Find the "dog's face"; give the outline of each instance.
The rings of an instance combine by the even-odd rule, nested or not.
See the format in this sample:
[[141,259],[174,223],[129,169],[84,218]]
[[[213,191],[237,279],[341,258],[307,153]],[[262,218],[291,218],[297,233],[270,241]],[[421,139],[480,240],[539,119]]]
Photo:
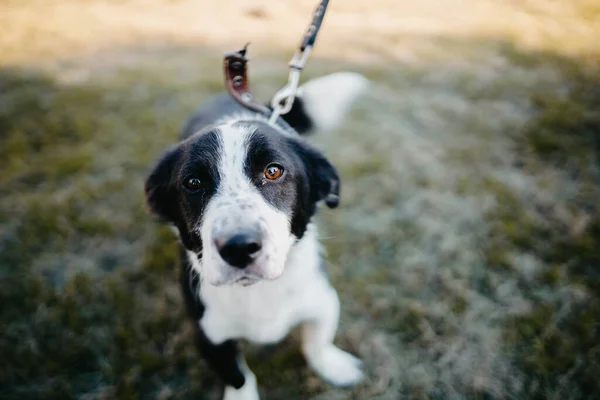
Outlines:
[[231,122],[196,134],[168,151],[148,178],[146,188],[148,204],[153,211],[176,226],[182,243],[199,262],[194,264],[200,268],[203,279],[214,285],[236,284],[247,285],[263,280],[277,279],[283,272],[290,247],[303,235],[319,201],[324,201],[330,207],[337,206],[339,198],[339,177],[333,165],[319,152],[299,138],[286,135],[261,121]]

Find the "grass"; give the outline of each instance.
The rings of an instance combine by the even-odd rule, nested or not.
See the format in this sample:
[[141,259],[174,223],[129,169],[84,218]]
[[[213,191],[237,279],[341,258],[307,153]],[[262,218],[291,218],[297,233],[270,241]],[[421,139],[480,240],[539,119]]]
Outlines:
[[[532,168],[560,167],[577,187],[572,198],[566,199],[567,217],[559,214],[561,210],[542,203],[536,214],[524,215],[524,210],[508,215],[497,216],[501,219],[500,235],[511,245],[533,254],[546,262],[546,267],[539,272],[538,280],[527,284],[536,290],[531,295],[534,307],[530,313],[513,318],[514,330],[509,333],[510,340],[519,348],[518,361],[523,364],[530,379],[527,383],[526,392],[533,398],[580,398],[600,395],[600,386],[595,378],[600,372],[599,354],[600,330],[597,320],[600,310],[600,276],[597,269],[600,264],[600,211],[598,207],[600,159],[600,115],[597,110],[600,99],[600,85],[593,71],[582,71],[570,79],[568,93],[560,100],[540,101],[540,114],[527,128],[524,135],[525,147],[536,156],[528,158]],[[519,202],[512,199],[513,210],[520,210]]]
[[[344,70],[360,71],[374,82],[369,94],[357,105],[342,129],[311,139],[334,160],[343,178],[342,207],[323,211],[319,218],[330,278],[342,297],[342,314],[337,343],[365,360],[370,379],[353,389],[336,389],[322,382],[306,366],[298,350],[298,331],[273,349],[247,346],[248,364],[257,375],[262,397],[272,399],[505,399],[598,399],[600,294],[599,115],[597,8],[589,0],[541,7],[541,2],[473,2],[466,14],[447,0],[429,9],[416,3],[388,4],[381,0],[373,7],[350,1],[336,5],[303,78]],[[39,19],[50,12],[43,1],[6,2],[0,8],[0,18],[7,27],[0,40],[0,299],[0,399],[220,398],[222,388],[195,351],[177,287],[177,247],[170,231],[154,222],[144,205],[143,182],[150,165],[175,140],[182,120],[200,101],[222,89],[220,54],[239,45],[238,25],[247,27],[261,39],[251,67],[253,90],[265,99],[285,81],[285,62],[298,37],[292,28],[301,22],[285,17],[312,9],[312,1],[272,8],[250,7],[228,0],[231,33],[221,30],[216,7],[199,16],[193,1],[147,2],[141,14],[138,2],[60,2],[60,17]],[[268,34],[277,28],[283,33],[277,39]],[[372,18],[355,18],[369,11]]]
[[[143,209],[143,202],[140,183],[131,181],[127,174],[115,174],[105,168],[122,168],[142,174],[146,167],[139,165],[121,165],[129,158],[116,163],[100,132],[119,135],[98,127],[107,123],[96,120],[99,114],[110,120],[111,105],[106,103],[105,90],[94,87],[61,88],[50,79],[6,71],[2,76],[4,111],[0,119],[3,128],[2,219],[0,263],[2,267],[1,300],[4,305],[0,318],[4,327],[0,349],[7,366],[0,371],[4,398],[78,398],[84,393],[91,397],[108,395],[128,398],[155,393],[162,389],[161,381],[181,372],[181,364],[189,363],[190,344],[178,341],[171,333],[180,329],[183,315],[182,303],[173,288],[176,275],[175,266],[177,250],[168,233],[153,229],[150,223],[135,223],[147,219]],[[120,112],[131,111],[137,121],[148,105],[138,101],[126,103],[121,96]],[[140,258],[131,263],[126,254],[135,248],[135,241],[147,243],[147,249],[129,256]],[[165,286],[163,280],[172,282]]]

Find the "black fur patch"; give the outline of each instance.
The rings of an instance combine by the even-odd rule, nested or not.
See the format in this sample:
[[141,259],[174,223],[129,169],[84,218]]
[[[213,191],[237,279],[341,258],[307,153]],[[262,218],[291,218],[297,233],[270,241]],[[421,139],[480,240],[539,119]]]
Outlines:
[[[246,164],[246,173],[265,198],[275,207],[291,215],[292,223],[292,232],[298,239],[302,237],[311,218],[315,214],[317,202],[324,200],[329,207],[336,207],[339,200],[339,176],[334,166],[317,150],[299,138],[284,136],[266,123],[256,122],[257,128],[247,143],[248,148]],[[285,170],[284,175],[276,181],[269,181],[264,179],[263,172],[265,167],[272,162],[282,165]]]
[[[200,221],[206,205],[215,192],[220,180],[218,168],[220,149],[219,141],[216,132],[212,131],[191,138],[180,143],[168,151],[155,167],[146,182],[146,189],[147,201],[151,210],[165,220],[173,224],[178,228],[181,239],[186,248],[198,253],[202,250],[202,242],[200,237],[194,230],[195,225]],[[202,183],[201,189],[193,193],[185,189],[184,182],[191,177],[200,179]]]
[[233,340],[228,340],[219,344],[215,344],[211,342],[200,327],[199,322],[204,314],[205,307],[199,296],[200,284],[200,278],[198,274],[190,272],[192,267],[185,251],[182,247],[180,252],[181,264],[180,285],[187,311],[193,327],[196,345],[199,351],[205,359],[226,384],[232,386],[237,389],[241,388],[245,382],[245,378],[238,363],[240,353],[237,342]]
[[306,112],[304,102],[302,98],[296,97],[294,101],[293,105],[290,111],[281,117],[300,134],[310,133],[313,128],[313,124],[311,120]]

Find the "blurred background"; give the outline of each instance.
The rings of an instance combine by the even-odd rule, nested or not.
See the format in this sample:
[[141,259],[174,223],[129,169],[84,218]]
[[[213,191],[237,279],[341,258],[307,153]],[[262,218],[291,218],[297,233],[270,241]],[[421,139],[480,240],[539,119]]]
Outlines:
[[[303,80],[342,70],[362,72],[373,84],[340,130],[310,139],[336,162],[343,179],[342,207],[321,212],[319,218],[331,279],[343,302],[337,343],[364,359],[370,378],[355,389],[341,390],[326,385],[306,367],[297,345],[297,332],[274,350],[248,347],[248,363],[257,375],[263,399],[600,399],[600,74],[600,3],[596,0],[333,0]],[[177,285],[177,247],[174,236],[150,216],[144,203],[143,182],[150,167],[165,148],[176,141],[181,122],[201,101],[223,89],[222,55],[250,41],[250,79],[255,95],[266,101],[287,80],[287,64],[309,22],[316,0],[1,0],[0,5],[0,364],[0,399],[220,399],[222,387],[196,353]]]

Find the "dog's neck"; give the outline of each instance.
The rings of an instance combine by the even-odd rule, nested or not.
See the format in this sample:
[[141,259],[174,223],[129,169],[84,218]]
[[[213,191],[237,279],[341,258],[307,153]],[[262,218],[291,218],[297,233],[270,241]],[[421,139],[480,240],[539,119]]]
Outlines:
[[[284,272],[285,275],[299,267],[302,268],[314,267],[312,266],[303,266],[306,264],[313,262],[313,260],[318,263],[320,259],[319,254],[321,250],[318,239],[318,233],[316,225],[313,223],[309,223],[305,232],[301,239],[296,242],[289,251]],[[319,267],[317,264],[315,267]]]

